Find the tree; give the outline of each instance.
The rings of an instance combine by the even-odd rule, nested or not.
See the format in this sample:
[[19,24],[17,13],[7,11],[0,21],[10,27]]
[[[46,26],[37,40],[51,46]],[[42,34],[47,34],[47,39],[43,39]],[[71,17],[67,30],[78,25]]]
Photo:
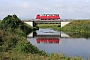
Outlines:
[[7,30],[10,29],[8,30],[18,28],[19,26],[22,22],[15,14],[13,15],[9,15],[6,17],[5,17],[1,23],[3,29]]

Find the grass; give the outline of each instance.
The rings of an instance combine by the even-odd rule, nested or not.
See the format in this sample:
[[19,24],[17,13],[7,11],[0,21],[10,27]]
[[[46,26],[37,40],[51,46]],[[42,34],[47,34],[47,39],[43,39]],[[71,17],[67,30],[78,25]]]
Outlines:
[[[66,58],[63,54],[59,54],[59,53],[57,54],[53,53],[49,55],[51,56],[41,56],[38,54],[30,54],[32,53],[28,54],[20,54],[19,52],[13,51],[10,51],[6,52],[2,52],[2,56],[0,56],[1,57],[3,58],[0,59],[1,60],[82,60],[84,59],[79,56],[71,57],[73,56],[67,57]],[[5,57],[2,57],[3,55]]]
[[51,28],[58,31],[66,31],[73,32],[86,33],[90,33],[90,20],[74,20],[65,26],[61,28],[60,25],[61,24],[38,24],[37,26],[40,28]]
[[[29,42],[28,41],[26,36],[27,35],[25,34],[30,32],[26,32],[26,33],[22,30],[24,25],[23,24],[22,29],[18,28],[17,29],[13,29],[13,31],[11,30],[6,31],[2,32],[4,33],[2,40],[1,42],[0,40],[0,60],[85,60],[81,57],[79,56],[71,57],[73,56],[67,57],[63,54],[57,53],[58,54],[54,53],[53,53],[49,55],[46,55],[48,54],[44,51],[42,51],[40,50]],[[41,28],[52,28],[52,29],[60,31],[60,25],[58,24],[39,24],[37,25]],[[30,31],[28,30],[29,28],[28,27],[30,26],[25,26],[28,28],[24,31]],[[78,21],[76,24],[74,21],[74,25],[75,23],[78,27],[79,24]],[[73,21],[72,23],[69,23],[72,25],[66,25],[68,26],[72,26],[73,25]],[[88,22],[87,22],[88,24],[90,23]],[[31,26],[30,29],[32,29]],[[86,22],[85,24],[87,25]],[[80,23],[81,25],[81,22]]]
[[82,60],[84,59],[78,56],[73,57],[69,56],[71,57],[66,57],[64,56],[66,55],[62,54],[57,53],[59,54],[53,53],[48,56],[43,50],[42,52],[37,48],[30,43],[28,41],[25,36],[24,37],[23,31],[19,30],[21,29],[17,29],[12,32],[10,31],[6,32],[8,31],[4,32],[3,44],[1,45],[0,46],[0,60]]
[[37,26],[40,28],[51,28],[55,30],[60,31],[60,24],[38,24]]
[[24,60],[22,59],[28,60],[29,59],[34,60],[34,58],[37,59],[37,57],[41,58],[47,55],[44,51],[41,51],[36,47],[29,42],[28,42],[27,38],[26,38],[21,30],[18,32],[14,32],[19,30],[14,30],[16,31],[10,32],[12,31],[4,32],[4,36],[2,40],[1,42],[0,40],[0,60]]
[[46,56],[47,55],[45,51],[42,51],[40,50],[29,42],[28,41],[26,35],[27,37],[27,33],[28,35],[32,30],[33,32],[33,28],[30,26],[21,21],[16,15],[8,15],[8,16],[4,18],[2,22],[0,24],[0,29],[3,30],[3,36],[1,40],[0,38],[0,60],[24,60],[22,59],[27,58],[28,55],[33,54],[31,55],[37,54],[35,55],[44,56],[42,55]]
[[3,30],[0,30],[0,37],[4,36],[3,35]]
[[1,23],[3,21],[1,20],[0,20]]
[[90,20],[77,20],[70,22],[70,23],[60,29],[63,31],[75,32],[86,33],[90,33]]
[[3,52],[0,54],[0,60],[39,60],[45,58],[46,60],[46,57],[45,56],[41,56],[38,54],[34,54],[28,53],[30,54],[25,54],[12,50],[13,51]]

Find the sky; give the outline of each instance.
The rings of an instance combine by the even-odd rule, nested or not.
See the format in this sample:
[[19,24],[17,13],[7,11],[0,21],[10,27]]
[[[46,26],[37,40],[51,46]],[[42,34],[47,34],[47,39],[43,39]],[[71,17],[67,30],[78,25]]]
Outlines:
[[39,14],[59,14],[61,19],[90,19],[90,0],[0,0],[0,19],[2,19],[8,15],[16,14],[20,19],[27,19],[25,20],[31,19],[35,19],[36,15]]

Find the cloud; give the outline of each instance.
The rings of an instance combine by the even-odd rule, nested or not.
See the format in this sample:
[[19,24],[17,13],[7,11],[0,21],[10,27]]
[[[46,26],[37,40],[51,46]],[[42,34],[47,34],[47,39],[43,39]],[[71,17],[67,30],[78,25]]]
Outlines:
[[87,0],[86,0],[86,2],[90,2]]
[[[14,13],[18,15],[21,19],[31,19],[31,18],[35,19],[36,14],[50,13],[54,14],[52,13],[56,13],[61,14],[59,15],[63,18],[61,19],[72,18],[74,19],[75,18],[90,18],[89,15],[90,17],[90,10],[89,5],[90,7],[90,2],[87,0],[86,1],[85,3],[85,0],[73,0],[75,1],[69,0],[47,0],[49,1],[43,0],[18,0],[20,1],[16,0],[15,1],[7,0],[9,1],[4,0],[0,0],[0,4],[1,2],[0,7],[0,19],[2,19],[2,17],[6,16],[8,14],[14,14]],[[86,3],[87,2],[89,3]]]

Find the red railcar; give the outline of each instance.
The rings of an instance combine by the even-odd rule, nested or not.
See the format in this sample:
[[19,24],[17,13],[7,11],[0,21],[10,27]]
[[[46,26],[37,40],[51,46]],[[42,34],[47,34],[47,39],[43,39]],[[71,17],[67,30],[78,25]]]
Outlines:
[[56,20],[60,19],[60,18],[59,14],[41,14],[43,15],[38,14],[36,17],[36,19],[45,20]]
[[59,38],[38,38],[36,39],[37,43],[59,43]]

